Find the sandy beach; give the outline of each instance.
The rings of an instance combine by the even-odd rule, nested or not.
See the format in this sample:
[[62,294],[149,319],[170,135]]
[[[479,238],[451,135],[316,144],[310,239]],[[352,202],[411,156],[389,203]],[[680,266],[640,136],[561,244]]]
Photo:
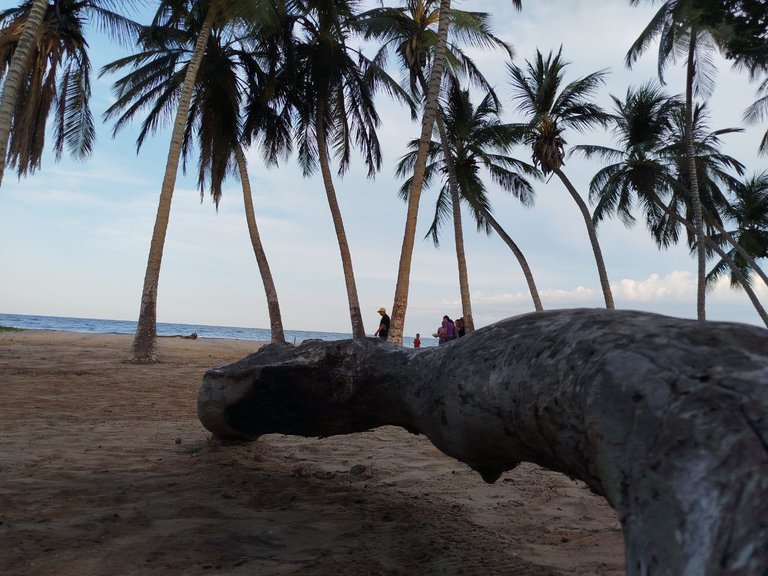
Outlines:
[[131,336],[25,331],[0,333],[0,574],[9,576],[232,575],[532,575],[547,574],[624,575],[623,537],[615,512],[580,482],[526,463],[489,486],[466,466],[438,452],[428,440],[393,427],[323,440],[274,435],[241,445],[215,445],[196,417],[196,393],[206,369],[236,360],[259,347],[252,341],[160,338],[160,363],[148,366],[126,363]]

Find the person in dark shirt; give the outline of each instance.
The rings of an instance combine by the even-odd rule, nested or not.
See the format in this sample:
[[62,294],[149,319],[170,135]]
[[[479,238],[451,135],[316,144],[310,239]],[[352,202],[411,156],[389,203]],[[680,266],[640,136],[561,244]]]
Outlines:
[[380,324],[377,330],[374,334],[374,336],[378,336],[379,338],[386,339],[387,338],[390,325],[390,318],[386,312],[386,308],[382,307],[377,310],[381,317]]

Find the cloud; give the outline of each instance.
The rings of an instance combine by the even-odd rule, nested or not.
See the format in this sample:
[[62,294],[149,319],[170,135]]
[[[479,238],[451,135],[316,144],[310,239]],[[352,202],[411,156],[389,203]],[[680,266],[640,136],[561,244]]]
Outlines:
[[644,280],[623,279],[612,284],[612,289],[615,299],[633,302],[648,302],[673,299],[678,300],[684,300],[691,297],[696,291],[696,280],[690,272],[677,270],[664,276],[654,273]]
[[[696,318],[696,275],[688,271],[675,270],[663,275],[654,272],[644,279],[625,278],[610,284],[617,309],[633,309],[687,318]],[[743,290],[731,288],[727,278],[723,278],[706,294],[707,319],[714,320],[730,320],[762,325],[762,321],[753,308]],[[513,292],[495,292],[473,291],[472,296],[473,312],[477,325],[481,326],[505,317],[526,313],[533,310],[530,293],[522,290]],[[604,307],[602,292],[598,287],[587,287],[579,285],[574,287],[548,287],[538,291],[545,310],[580,307]],[[760,301],[768,301],[768,287],[757,280],[752,287]]]
[[[663,275],[653,273],[643,280],[627,278],[611,283],[611,289],[618,307],[631,307],[635,303],[672,302],[685,302],[694,301],[696,294],[696,277],[691,271],[676,270]],[[547,308],[560,308],[578,305],[591,305],[596,301],[602,301],[602,292],[599,288],[578,286],[571,288],[546,288],[538,291]],[[478,291],[472,294],[473,302],[482,305],[505,305],[529,302],[531,298],[529,292],[499,293],[489,293]],[[721,278],[714,288],[710,289],[707,294],[709,300],[740,300],[744,298],[743,290],[731,288],[727,278]],[[759,298],[768,297],[768,287],[756,281],[753,288]]]

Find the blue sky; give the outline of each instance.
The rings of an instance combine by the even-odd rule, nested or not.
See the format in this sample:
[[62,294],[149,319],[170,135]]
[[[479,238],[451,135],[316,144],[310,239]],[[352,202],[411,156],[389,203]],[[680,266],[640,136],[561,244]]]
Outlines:
[[[138,314],[142,283],[169,142],[168,131],[157,133],[136,155],[134,129],[125,130],[112,140],[111,127],[99,122],[97,147],[86,163],[45,155],[41,171],[21,181],[7,171],[0,192],[0,312],[135,320]],[[218,215],[208,197],[201,202],[193,174],[178,176],[159,285],[158,321],[267,328],[269,324],[262,285],[247,233],[240,182],[228,180]],[[286,329],[350,332],[350,326],[340,258],[320,175],[304,179],[294,157],[277,168],[265,169],[256,150],[249,152],[249,168],[257,218],[278,291]],[[623,67],[623,56],[655,10],[653,6],[630,7],[626,1],[580,0],[525,2],[523,12],[515,12],[506,0],[466,0],[454,6],[492,12],[494,33],[514,45],[517,63],[560,46],[570,62],[568,79],[606,68],[611,71],[598,100],[608,107],[610,93],[622,97],[628,87],[656,77],[656,53],[652,49],[630,72]],[[377,328],[379,306],[391,308],[407,207],[395,196],[400,184],[393,172],[408,140],[418,136],[419,128],[404,110],[381,97],[383,168],[373,181],[366,178],[361,159],[354,157],[351,171],[335,183],[350,244],[366,331],[370,334]],[[527,210],[489,183],[496,217],[522,249],[532,267],[545,309],[602,306],[602,296],[592,253],[581,216],[564,187],[555,179],[536,186],[536,206]],[[630,230],[617,221],[601,223],[598,232],[617,308],[643,310],[689,318],[695,317],[695,262],[683,245],[659,252],[641,222]],[[479,235],[466,218],[465,236],[473,310],[477,326],[534,310],[527,286],[515,259],[501,239]],[[448,233],[438,250],[428,241],[416,240],[405,334],[433,333],[442,315],[461,316],[454,246]],[[720,60],[717,84],[710,101],[711,129],[740,126],[742,112],[755,98],[755,86]],[[746,296],[723,285],[708,293],[707,318],[762,324]],[[767,169],[768,162],[755,151],[766,125],[725,137],[725,149],[754,172]],[[506,104],[505,120],[516,120],[505,75],[506,61],[501,53],[472,53]],[[94,71],[124,52],[96,33],[89,38]],[[573,158],[564,169],[585,198],[590,178],[601,166]],[[112,77],[93,79],[93,110],[97,119],[110,104]],[[419,220],[419,239],[431,221],[435,190],[425,190]],[[607,133],[565,134],[569,144],[611,143]],[[667,74],[669,93],[682,92],[682,61]],[[768,304],[768,289],[757,285],[757,295]],[[515,154],[528,161],[529,153],[522,148]]]

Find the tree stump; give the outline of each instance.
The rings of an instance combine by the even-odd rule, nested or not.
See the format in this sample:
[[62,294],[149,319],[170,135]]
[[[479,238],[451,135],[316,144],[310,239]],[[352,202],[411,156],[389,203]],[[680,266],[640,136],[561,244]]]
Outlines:
[[534,313],[506,319],[443,346],[418,350],[401,348],[377,339],[305,342],[301,346],[269,345],[238,362],[206,372],[198,397],[198,414],[205,428],[222,437],[255,438],[268,432],[318,437],[358,432],[394,424],[427,437],[446,454],[468,464],[489,483],[526,460],[584,481],[594,492],[604,496],[617,512],[624,529],[628,575],[768,575],[768,330],[732,323],[690,321],[641,312],[577,309]]

